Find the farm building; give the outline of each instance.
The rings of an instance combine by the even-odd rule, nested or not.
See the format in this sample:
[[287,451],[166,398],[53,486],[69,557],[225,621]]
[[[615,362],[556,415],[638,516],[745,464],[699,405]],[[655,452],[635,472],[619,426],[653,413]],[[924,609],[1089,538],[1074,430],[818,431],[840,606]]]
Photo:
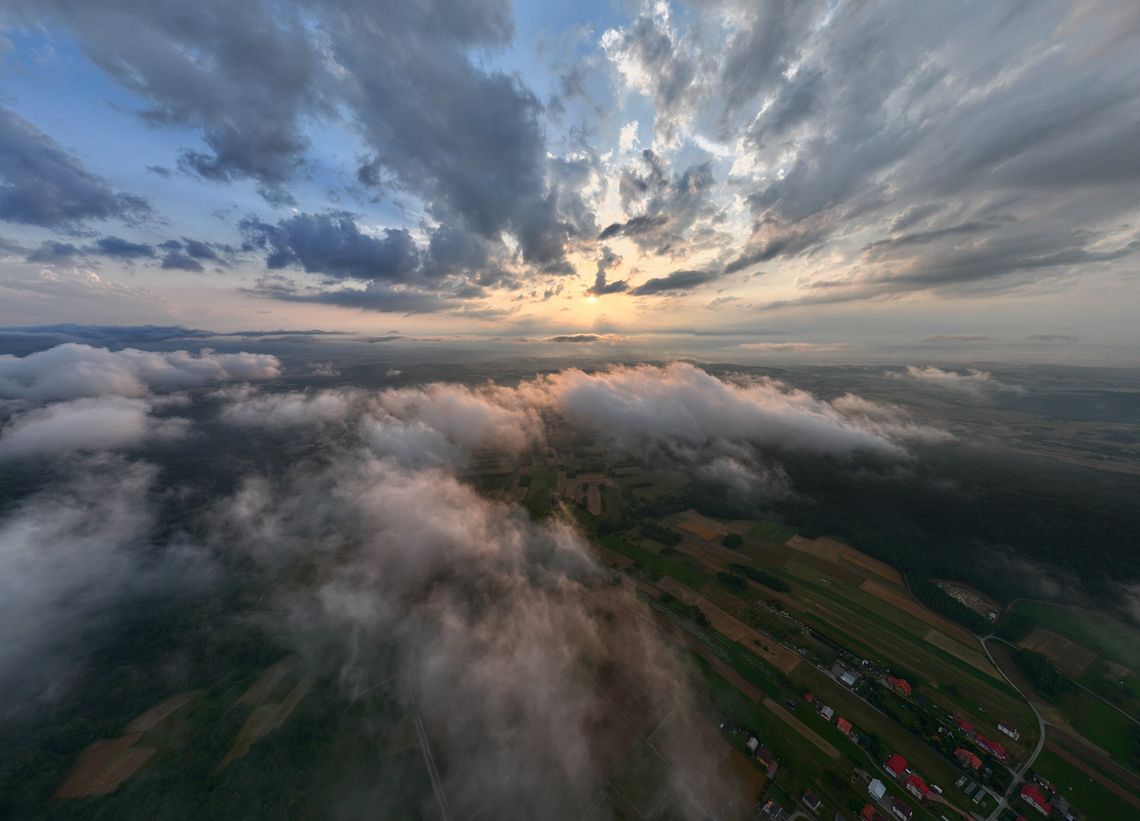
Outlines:
[[978,747],[990,753],[1003,762],[1009,757],[1003,745],[995,741],[992,741],[979,734],[974,741]]
[[837,727],[839,731],[845,735],[850,736],[851,732],[853,728],[851,723],[847,719],[840,717],[837,721]]
[[825,705],[820,709],[820,714],[825,720],[830,721],[834,715],[834,710],[829,706]]
[[907,761],[900,755],[896,754],[892,754],[885,763],[885,767],[896,779],[901,777],[906,772],[907,766]]
[[962,766],[975,770],[980,768],[982,763],[980,758],[972,752],[964,748],[958,748],[954,754],[955,757]]
[[1002,733],[1015,740],[1018,740],[1020,736],[1019,731],[1015,728],[1000,721],[997,726]]
[[925,800],[929,791],[929,788],[924,780],[916,774],[911,774],[908,778],[906,784],[906,790],[921,800]]
[[778,762],[774,754],[770,749],[762,747],[756,751],[756,758],[766,767],[766,774],[769,779],[774,778],[779,768]]
[[878,779],[872,779],[868,786],[868,793],[877,800],[881,800],[885,794],[886,789],[884,783]]
[[818,813],[822,807],[822,802],[816,794],[810,791],[806,791],[802,797],[802,801],[805,806],[814,813]]
[[913,809],[905,802],[895,797],[892,802],[892,813],[902,821],[909,821],[913,816]]
[[759,746],[759,742],[757,738],[753,736],[749,738],[746,744],[747,749],[751,752],[755,752]]
[[1068,802],[1058,793],[1053,793],[1050,799],[1050,803],[1054,812],[1066,821],[1074,821],[1076,816]]
[[1049,803],[1041,792],[1039,788],[1031,784],[1024,784],[1021,788],[1020,794],[1021,798],[1044,815],[1048,816],[1051,812],[1051,808]]
[[900,695],[907,697],[911,697],[912,691],[911,686],[907,680],[902,678],[898,678],[887,676],[887,682],[888,686]]
[[858,680],[858,677],[850,671],[845,671],[839,680],[845,685],[852,688]]

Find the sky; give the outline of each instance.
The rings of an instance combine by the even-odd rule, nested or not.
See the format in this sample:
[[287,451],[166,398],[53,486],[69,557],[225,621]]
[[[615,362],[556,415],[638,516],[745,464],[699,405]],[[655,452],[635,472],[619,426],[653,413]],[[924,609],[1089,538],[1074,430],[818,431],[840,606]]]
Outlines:
[[981,351],[1039,360],[1133,361],[1140,352],[1138,262],[1140,255],[1140,8],[1135,2],[698,2],[292,2],[7,0],[0,5],[0,324],[160,324],[225,331],[314,328],[347,332],[643,344],[680,335],[721,338],[739,356],[836,355],[919,346],[950,358]]

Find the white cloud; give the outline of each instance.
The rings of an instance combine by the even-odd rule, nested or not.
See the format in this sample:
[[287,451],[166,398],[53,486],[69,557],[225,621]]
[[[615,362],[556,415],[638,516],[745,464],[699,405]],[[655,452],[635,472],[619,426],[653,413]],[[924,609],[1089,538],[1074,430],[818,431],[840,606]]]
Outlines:
[[171,439],[185,434],[189,427],[189,420],[177,418],[158,418],[152,415],[152,403],[146,399],[107,396],[80,399],[56,403],[15,416],[0,431],[0,459],[64,454],[77,451],[89,452],[134,447],[156,439]]
[[887,372],[888,378],[908,380],[923,385],[978,397],[1000,392],[1008,392],[1019,393],[1024,392],[1022,388],[1002,382],[995,378],[991,372],[974,369],[969,369],[962,372],[942,369],[932,366],[920,367],[908,365],[904,372],[896,371]]
[[225,381],[269,379],[280,375],[280,361],[272,355],[246,353],[221,354],[206,349],[195,355],[187,351],[153,352],[128,348],[117,351],[75,343],[68,343],[22,357],[0,354],[0,398],[13,398],[41,402],[107,395],[142,397],[153,391],[177,391]]

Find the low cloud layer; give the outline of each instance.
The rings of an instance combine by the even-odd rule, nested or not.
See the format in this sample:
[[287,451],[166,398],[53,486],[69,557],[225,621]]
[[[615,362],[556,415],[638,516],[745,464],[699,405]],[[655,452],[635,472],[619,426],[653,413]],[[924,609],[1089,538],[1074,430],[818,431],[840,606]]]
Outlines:
[[888,378],[910,381],[922,386],[974,397],[992,396],[998,393],[1022,393],[1022,388],[999,381],[991,372],[975,369],[960,371],[942,369],[934,366],[909,366],[903,371],[891,371],[887,373]]
[[[404,468],[369,455],[348,452],[328,470],[284,483],[254,479],[223,510],[220,538],[232,549],[246,550],[271,569],[291,557],[302,557],[318,574],[312,590],[281,593],[273,605],[286,613],[276,628],[300,654],[336,660],[342,685],[351,696],[393,677],[406,707],[421,712],[436,755],[445,762],[442,790],[456,818],[487,808],[497,817],[578,817],[598,796],[619,749],[675,711],[656,742],[669,775],[666,784],[682,817],[700,817],[699,809],[721,787],[706,751],[682,743],[681,731],[695,716],[682,669],[629,589],[613,584],[576,531],[565,523],[533,524],[519,508],[486,500],[445,470]],[[617,699],[637,704],[634,715],[624,714]]]
[[281,375],[280,361],[272,355],[246,353],[222,354],[206,350],[196,355],[186,351],[154,352],[128,348],[115,351],[72,342],[22,357],[0,354],[0,398],[40,402],[109,395],[128,397],[143,397],[154,391],[164,392],[196,388],[215,382],[268,379]]
[[147,399],[109,396],[85,398],[55,403],[16,416],[0,429],[0,459],[60,455],[78,451],[92,452],[136,447],[155,440],[170,440],[185,435],[190,425],[188,420],[176,418],[160,418],[153,415],[154,405]]

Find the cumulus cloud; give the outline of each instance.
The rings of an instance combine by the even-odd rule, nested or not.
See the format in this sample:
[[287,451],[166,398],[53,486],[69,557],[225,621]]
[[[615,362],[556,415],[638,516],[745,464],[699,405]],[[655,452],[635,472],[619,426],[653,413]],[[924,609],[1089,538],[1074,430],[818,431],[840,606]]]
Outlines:
[[153,415],[154,403],[147,399],[107,396],[78,399],[56,403],[13,416],[0,430],[0,459],[58,455],[81,451],[91,452],[136,447],[149,441],[176,438],[186,434],[190,423],[186,419],[157,417]]
[[887,371],[888,378],[907,380],[921,385],[978,397],[1004,392],[1021,393],[1024,389],[999,381],[991,372],[975,369],[959,371],[941,369],[933,366],[909,366],[903,371]]
[[[221,509],[219,539],[270,566],[301,556],[316,576],[312,588],[277,593],[275,629],[303,655],[336,660],[345,692],[354,695],[395,676],[401,683],[397,695],[423,722],[441,767],[441,791],[453,813],[466,817],[481,810],[497,817],[579,817],[596,799],[626,742],[659,725],[654,741],[677,814],[700,818],[721,785],[693,727],[698,720],[679,659],[666,647],[651,620],[636,617],[642,607],[630,589],[612,583],[577,532],[565,523],[534,524],[516,507],[488,501],[445,470],[405,470],[386,460],[350,455],[326,471],[285,483],[255,480]],[[639,708],[622,710],[631,698]]]
[[134,592],[157,589],[160,578],[168,578],[155,570],[138,550],[146,544],[154,519],[149,497],[156,471],[152,466],[105,457],[79,464],[71,479],[23,500],[0,519],[0,676],[0,686],[11,696],[0,708],[0,715],[15,713],[34,702],[58,697],[91,647],[89,641],[98,628],[114,617],[115,610]]
[[44,351],[35,352],[23,357],[0,355],[0,398],[18,399],[41,402],[108,395],[138,398],[148,395],[152,391],[171,391],[187,389],[224,381],[269,379],[280,375],[281,363],[272,355],[246,353],[222,354],[205,349],[196,355],[186,351],[152,352],[129,348],[116,351],[77,343],[67,343]]
[[[116,191],[109,181],[92,173],[47,135],[19,115],[5,108],[0,108],[0,187],[0,220],[57,228],[67,228],[88,220],[133,219],[147,214],[150,208],[143,199]],[[56,243],[56,253],[63,247]]]
[[719,379],[692,365],[680,363],[665,366],[614,367],[591,375],[578,370],[562,371],[519,386],[519,392],[536,406],[555,408],[570,420],[597,429],[631,450],[653,443],[704,446],[719,440],[744,442],[767,447],[820,453],[851,454],[862,451],[882,455],[902,455],[907,441],[935,441],[946,438],[946,433],[907,420],[897,412],[885,412],[883,418],[851,413],[845,408],[767,378],[736,385]]
[[389,389],[373,393],[354,389],[341,389],[263,394],[250,388],[220,391],[214,395],[223,401],[220,417],[226,423],[248,427],[271,429],[319,428],[339,424],[353,430],[374,452],[410,466],[463,464],[472,452],[487,446],[518,452],[542,441],[543,424],[536,410],[526,406],[512,390],[490,386],[472,388],[458,384],[438,383],[414,388]]

